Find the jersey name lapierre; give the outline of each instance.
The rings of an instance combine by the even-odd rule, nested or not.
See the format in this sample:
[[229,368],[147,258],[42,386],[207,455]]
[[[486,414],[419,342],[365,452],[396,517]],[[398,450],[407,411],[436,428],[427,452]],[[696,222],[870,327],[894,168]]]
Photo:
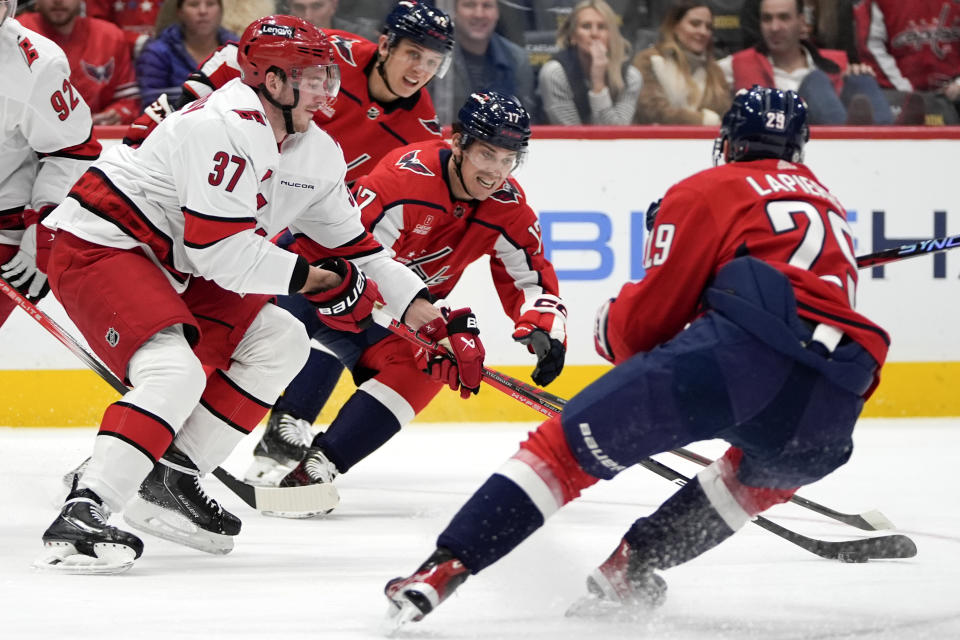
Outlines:
[[752,175],[745,178],[746,182],[762,197],[778,192],[786,192],[795,193],[801,191],[807,194],[823,198],[829,201],[840,211],[844,211],[843,207],[837,198],[818,183],[802,175],[777,173],[779,174],[763,174],[763,178],[767,184],[767,188],[758,183]]

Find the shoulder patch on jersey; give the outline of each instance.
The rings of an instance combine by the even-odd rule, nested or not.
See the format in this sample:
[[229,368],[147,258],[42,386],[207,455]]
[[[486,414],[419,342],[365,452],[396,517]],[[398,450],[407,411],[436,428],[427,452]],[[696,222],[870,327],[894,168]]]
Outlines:
[[434,116],[434,118],[426,120],[418,117],[420,124],[432,134],[438,136],[442,135],[442,129],[438,118]]
[[431,171],[419,160],[418,155],[421,151],[418,149],[409,152],[405,154],[397,161],[396,165],[402,169],[410,171],[422,176],[435,176],[435,174]]
[[39,58],[39,55],[34,45],[30,42],[29,38],[24,37],[19,40],[18,45],[28,67],[32,66],[33,62]]
[[115,67],[115,61],[111,57],[107,62],[102,65],[93,65],[81,59],[81,66],[83,71],[86,76],[98,84],[108,84],[112,78]]
[[361,41],[355,39],[351,39],[336,35],[332,35],[329,39],[331,43],[335,48],[340,57],[348,64],[355,67],[357,66],[353,52],[353,45]]
[[237,113],[240,118],[244,120],[252,120],[262,125],[266,126],[266,123],[264,114],[258,110],[237,109],[233,109],[234,112]]
[[507,179],[504,183],[502,188],[490,195],[490,198],[499,202],[509,204],[520,202],[520,192]]

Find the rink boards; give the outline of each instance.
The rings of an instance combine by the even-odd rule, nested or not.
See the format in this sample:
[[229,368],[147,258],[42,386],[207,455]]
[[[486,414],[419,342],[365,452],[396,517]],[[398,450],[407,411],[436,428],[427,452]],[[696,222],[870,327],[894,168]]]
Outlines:
[[[713,133],[696,128],[579,129],[546,127],[536,130],[529,157],[518,178],[540,219],[544,251],[555,265],[569,310],[567,367],[549,391],[567,398],[608,369],[593,351],[592,328],[594,310],[606,299],[615,295],[623,282],[643,277],[644,209],[677,180],[709,166]],[[954,161],[960,154],[960,131],[941,128],[915,129],[814,130],[806,160],[820,179],[847,208],[858,255],[926,238],[960,233],[960,215]],[[955,334],[960,311],[960,254],[959,250],[861,271],[856,308],[888,329],[893,341],[881,385],[864,412],[870,416],[960,416],[960,338]],[[0,333],[0,424],[31,426],[95,424],[115,393],[29,318],[17,311]],[[526,380],[533,366],[532,356],[510,340],[512,326],[503,313],[484,263],[476,263],[468,270],[450,302],[477,310],[489,366]],[[532,411],[490,388],[466,402],[445,391],[418,419],[425,421],[524,421],[536,418]],[[344,378],[321,420],[328,421],[353,387]],[[54,299],[49,297],[40,306],[62,324],[75,331]]]

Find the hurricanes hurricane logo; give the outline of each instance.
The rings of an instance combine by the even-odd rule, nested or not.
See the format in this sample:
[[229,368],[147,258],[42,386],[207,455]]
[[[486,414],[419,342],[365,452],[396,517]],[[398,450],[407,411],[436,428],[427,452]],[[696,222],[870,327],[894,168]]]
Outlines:
[[418,119],[422,126],[428,130],[431,134],[439,136],[442,134],[441,126],[437,117],[433,118],[428,120],[425,120],[419,117]]
[[508,204],[520,202],[520,193],[508,179],[503,184],[501,188],[489,197],[499,202]]
[[104,64],[99,66],[91,64],[85,61],[81,61],[82,68],[85,74],[94,81],[100,84],[108,84],[113,75],[115,67],[115,63],[113,58],[112,58]]
[[354,57],[352,47],[360,40],[345,38],[341,36],[335,35],[329,38],[330,41],[336,49],[340,57],[349,65],[356,67],[356,62]]
[[435,174],[426,167],[418,158],[419,150],[414,150],[403,155],[395,164],[402,169],[407,170],[423,176],[434,176]]

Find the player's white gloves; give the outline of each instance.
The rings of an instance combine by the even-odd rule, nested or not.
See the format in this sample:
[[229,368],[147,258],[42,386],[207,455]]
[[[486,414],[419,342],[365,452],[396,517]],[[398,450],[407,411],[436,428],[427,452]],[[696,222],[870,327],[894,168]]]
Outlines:
[[38,302],[49,290],[46,275],[38,269],[36,260],[37,250],[37,224],[31,224],[24,232],[19,246],[19,250],[12,259],[0,267],[3,279],[27,298],[31,302]]
[[565,321],[567,312],[564,304],[556,295],[544,294],[524,304],[521,308],[521,315],[516,323],[512,338],[516,341],[527,346],[529,352],[535,354],[538,359],[537,365],[530,378],[538,385],[546,386],[560,374],[564,366],[566,345]]

